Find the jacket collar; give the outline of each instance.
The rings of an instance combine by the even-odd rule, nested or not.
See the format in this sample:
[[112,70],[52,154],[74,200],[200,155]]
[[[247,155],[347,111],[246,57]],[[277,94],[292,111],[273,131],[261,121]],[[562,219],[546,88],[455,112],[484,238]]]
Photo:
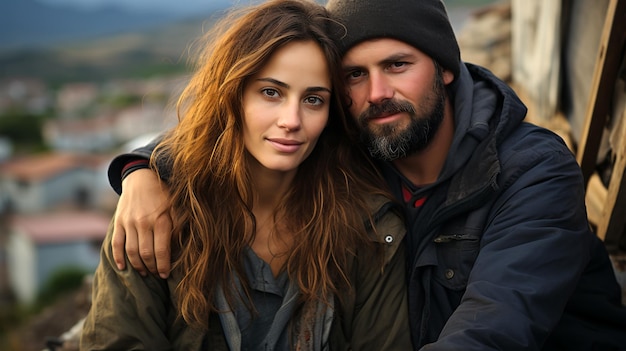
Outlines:
[[[455,114],[455,135],[442,172],[437,182],[431,186],[426,187],[425,191],[446,181],[452,179],[445,204],[455,203],[486,190],[497,190],[496,180],[500,170],[498,146],[523,120],[526,114],[526,108],[509,86],[486,69],[466,62],[461,68],[459,76],[448,88],[448,93],[453,102]],[[397,185],[406,179],[389,162],[378,162],[384,175],[396,195],[400,194]]]

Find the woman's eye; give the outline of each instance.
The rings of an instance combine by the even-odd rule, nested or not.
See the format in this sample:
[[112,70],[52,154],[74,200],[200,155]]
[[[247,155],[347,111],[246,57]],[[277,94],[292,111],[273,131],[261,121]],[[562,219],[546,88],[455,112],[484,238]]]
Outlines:
[[265,95],[269,97],[277,97],[279,94],[277,90],[270,88],[265,88],[264,90],[263,88],[261,92]]
[[304,101],[305,101],[305,103],[313,105],[318,105],[323,104],[324,101],[319,97],[315,96],[309,96],[311,97],[306,97]]

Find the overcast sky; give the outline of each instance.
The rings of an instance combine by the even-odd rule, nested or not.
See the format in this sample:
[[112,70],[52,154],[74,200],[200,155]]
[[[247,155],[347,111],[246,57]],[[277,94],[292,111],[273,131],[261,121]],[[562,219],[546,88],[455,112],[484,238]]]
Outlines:
[[109,5],[115,5],[125,9],[143,11],[150,10],[186,13],[209,10],[219,7],[221,8],[235,4],[248,4],[260,1],[258,0],[168,0],[37,0],[38,2],[51,4],[74,5],[85,8],[94,8]]

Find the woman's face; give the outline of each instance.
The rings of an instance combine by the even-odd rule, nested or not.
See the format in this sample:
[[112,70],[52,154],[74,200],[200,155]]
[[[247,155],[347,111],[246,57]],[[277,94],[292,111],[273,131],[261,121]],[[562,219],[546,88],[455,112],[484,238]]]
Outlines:
[[331,95],[331,83],[329,71],[324,54],[317,44],[311,41],[289,43],[275,52],[261,71],[250,79],[244,88],[243,100],[244,120],[243,136],[246,149],[261,166],[270,170],[285,172],[294,171],[310,155],[327,122]]

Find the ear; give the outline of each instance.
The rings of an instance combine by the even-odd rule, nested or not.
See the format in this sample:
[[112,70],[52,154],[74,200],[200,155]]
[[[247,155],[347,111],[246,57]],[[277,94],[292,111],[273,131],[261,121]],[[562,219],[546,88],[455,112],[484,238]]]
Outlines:
[[455,78],[453,73],[449,70],[448,69],[444,69],[443,72],[443,80],[445,85],[447,85],[451,83],[454,79]]

